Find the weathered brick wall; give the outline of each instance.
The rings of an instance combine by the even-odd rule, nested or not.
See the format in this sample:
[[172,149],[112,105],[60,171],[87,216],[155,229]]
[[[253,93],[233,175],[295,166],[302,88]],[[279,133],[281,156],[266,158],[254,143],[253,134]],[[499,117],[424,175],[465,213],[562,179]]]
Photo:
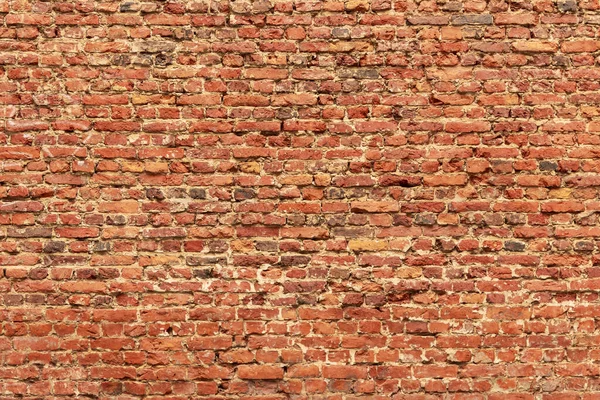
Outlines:
[[454,1],[450,0],[284,0],[76,1],[0,0],[0,399],[52,399],[340,399],[591,400],[600,398],[599,295],[600,69],[597,65],[600,19],[599,0]]

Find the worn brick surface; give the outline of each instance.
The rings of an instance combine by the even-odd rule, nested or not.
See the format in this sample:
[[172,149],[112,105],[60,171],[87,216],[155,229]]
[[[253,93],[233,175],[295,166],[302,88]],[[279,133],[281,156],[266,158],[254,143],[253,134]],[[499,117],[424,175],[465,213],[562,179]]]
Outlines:
[[600,399],[600,228],[598,224],[600,177],[600,2],[596,0],[255,0],[106,1],[0,0],[0,399],[246,399],[585,400]]

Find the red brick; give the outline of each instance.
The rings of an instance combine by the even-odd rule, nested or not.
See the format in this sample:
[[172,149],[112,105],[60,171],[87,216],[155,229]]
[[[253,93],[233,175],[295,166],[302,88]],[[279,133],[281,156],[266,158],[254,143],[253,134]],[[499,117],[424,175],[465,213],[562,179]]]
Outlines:
[[240,398],[340,398],[486,400],[595,399],[599,369],[596,333],[600,283],[598,209],[600,107],[596,2],[567,0],[527,2],[360,0],[328,1],[205,1],[33,2],[0,0],[2,51],[0,55],[0,306],[0,390],[6,398],[120,398],[135,399]]
[[0,147],[0,159],[8,160],[13,159],[17,160],[22,159],[34,159],[40,157],[40,150],[34,147],[14,146],[10,147]]
[[75,227],[71,228],[64,227],[66,228],[56,228],[55,231],[57,237],[70,238],[91,238],[99,236],[99,229],[97,228]]
[[134,200],[125,200],[123,201],[105,202],[101,202],[98,207],[98,212],[115,213],[134,213],[138,211],[139,205],[138,201]]
[[237,370],[237,374],[240,379],[265,380],[282,379],[284,375],[283,368],[275,366],[261,365],[240,365]]

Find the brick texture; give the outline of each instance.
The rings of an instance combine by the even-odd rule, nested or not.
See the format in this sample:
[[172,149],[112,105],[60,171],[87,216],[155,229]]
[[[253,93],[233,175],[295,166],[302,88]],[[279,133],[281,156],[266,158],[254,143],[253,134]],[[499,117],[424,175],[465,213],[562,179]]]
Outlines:
[[600,224],[600,66],[600,2],[596,0],[248,0],[110,1],[0,0],[0,399],[241,399],[600,400]]

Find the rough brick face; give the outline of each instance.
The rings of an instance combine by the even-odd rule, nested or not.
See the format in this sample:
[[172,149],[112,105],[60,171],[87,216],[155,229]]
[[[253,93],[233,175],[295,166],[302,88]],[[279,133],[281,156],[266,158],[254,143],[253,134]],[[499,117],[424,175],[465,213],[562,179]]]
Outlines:
[[591,400],[600,398],[600,297],[600,199],[600,67],[595,65],[600,49],[600,2],[596,0],[181,0],[115,1],[0,0],[0,399],[238,399]]

